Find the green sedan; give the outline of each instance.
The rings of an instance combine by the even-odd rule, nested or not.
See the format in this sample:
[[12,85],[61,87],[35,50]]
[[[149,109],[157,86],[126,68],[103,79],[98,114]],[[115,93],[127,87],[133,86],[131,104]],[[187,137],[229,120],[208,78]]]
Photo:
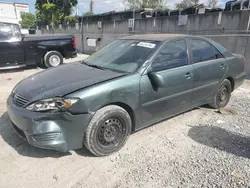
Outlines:
[[217,43],[209,39],[195,36],[155,34],[148,35],[131,36],[115,41],[94,54],[83,62],[68,64],[46,70],[31,76],[18,83],[8,98],[7,104],[9,116],[17,133],[25,139],[32,145],[36,147],[66,152],[67,151],[81,148],[85,145],[95,156],[104,156],[118,151],[123,147],[131,133],[201,105],[208,104],[214,108],[224,108],[229,101],[232,92],[243,83],[245,76],[245,69],[246,61],[243,56],[231,53]]

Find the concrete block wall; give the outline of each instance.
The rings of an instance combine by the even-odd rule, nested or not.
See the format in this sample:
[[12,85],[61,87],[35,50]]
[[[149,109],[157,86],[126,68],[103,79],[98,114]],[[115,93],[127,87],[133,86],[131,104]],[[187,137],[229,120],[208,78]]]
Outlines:
[[[245,10],[241,11],[218,12],[198,15],[188,15],[187,24],[179,26],[179,16],[158,17],[154,18],[136,19],[135,22],[135,31],[128,27],[128,20],[120,20],[102,21],[102,28],[98,28],[97,21],[93,22],[88,22],[82,23],[82,27],[79,31],[75,29],[55,31],[55,33],[60,33],[64,32],[73,34],[76,36],[77,50],[82,53],[91,54],[115,40],[125,36],[134,34],[157,33],[179,33],[199,35],[204,35],[216,41],[227,48],[227,49],[233,53],[238,53],[244,55],[247,60],[247,70],[250,76],[250,32],[247,31],[248,24],[250,16],[250,10]],[[100,40],[94,48],[87,45],[87,38],[91,38],[95,39],[100,38]],[[219,18],[221,13],[221,20]]]
[[[195,15],[188,15],[188,17],[186,25],[179,26],[178,24],[179,16],[155,17],[156,18],[135,19],[135,30],[133,33],[131,28],[128,27],[128,20],[122,20],[102,21],[102,28],[98,28],[97,21],[91,22],[92,21],[82,23],[82,28],[78,30],[74,29],[70,29],[56,30],[55,33],[68,33],[75,34],[77,39],[77,51],[85,53],[91,53],[96,50],[89,49],[86,43],[85,39],[93,37],[96,38],[101,38],[99,45],[96,49],[99,49],[104,46],[109,42],[114,40],[122,36],[133,34],[156,33],[175,33],[196,34],[200,35],[217,34],[225,34],[230,33],[235,34],[247,32],[248,21],[249,21],[250,10],[246,10],[240,11],[217,12],[205,14]],[[227,42],[229,43],[227,46],[231,51],[236,52],[236,46],[232,45],[235,37],[230,37]],[[219,23],[219,16],[221,14],[221,20]],[[225,41],[219,39],[222,43]],[[241,41],[245,42],[243,38]],[[242,44],[240,41],[238,45]]]

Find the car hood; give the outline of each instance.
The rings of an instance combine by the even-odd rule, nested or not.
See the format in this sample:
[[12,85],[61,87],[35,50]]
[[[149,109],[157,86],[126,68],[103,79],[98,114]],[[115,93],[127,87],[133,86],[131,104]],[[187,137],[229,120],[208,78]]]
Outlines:
[[81,63],[70,63],[72,64],[63,65],[40,72],[29,77],[20,82],[16,87],[14,92],[19,95],[29,100],[29,101],[33,101],[43,99],[54,97],[60,97],[80,89],[99,83],[126,75],[126,73],[121,73],[108,70],[104,70],[93,68]]

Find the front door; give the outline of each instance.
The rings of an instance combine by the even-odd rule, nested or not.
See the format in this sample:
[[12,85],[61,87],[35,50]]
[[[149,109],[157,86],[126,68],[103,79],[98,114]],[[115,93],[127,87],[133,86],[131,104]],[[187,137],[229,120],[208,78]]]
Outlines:
[[168,42],[156,56],[153,61],[149,70],[158,74],[164,79],[164,87],[158,88],[154,88],[148,74],[146,74],[141,77],[140,89],[142,112],[141,111],[142,120],[142,126],[147,126],[147,125],[161,120],[178,113],[185,111],[190,108],[193,88],[193,67],[189,64],[189,60],[187,50],[187,45],[184,39]]
[[24,61],[24,49],[22,48],[22,44],[20,31],[18,25],[5,23],[0,23],[0,67],[2,67],[15,66],[26,63]]
[[220,83],[226,73],[228,68],[224,58],[216,48],[211,44],[206,41],[198,39],[189,39],[188,42],[190,47],[190,51],[192,58],[192,62],[194,70],[194,89],[192,101],[193,105],[195,106],[204,104],[211,100],[211,99],[217,91],[220,85]]

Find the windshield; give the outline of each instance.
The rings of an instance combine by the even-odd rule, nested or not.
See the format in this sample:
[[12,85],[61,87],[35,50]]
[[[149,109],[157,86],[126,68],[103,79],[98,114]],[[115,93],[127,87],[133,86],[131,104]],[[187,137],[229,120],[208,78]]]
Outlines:
[[139,68],[147,59],[151,53],[155,50],[159,43],[158,41],[151,41],[131,40],[117,40],[95,53],[87,59],[84,62],[90,65],[102,68],[125,72],[133,72]]

